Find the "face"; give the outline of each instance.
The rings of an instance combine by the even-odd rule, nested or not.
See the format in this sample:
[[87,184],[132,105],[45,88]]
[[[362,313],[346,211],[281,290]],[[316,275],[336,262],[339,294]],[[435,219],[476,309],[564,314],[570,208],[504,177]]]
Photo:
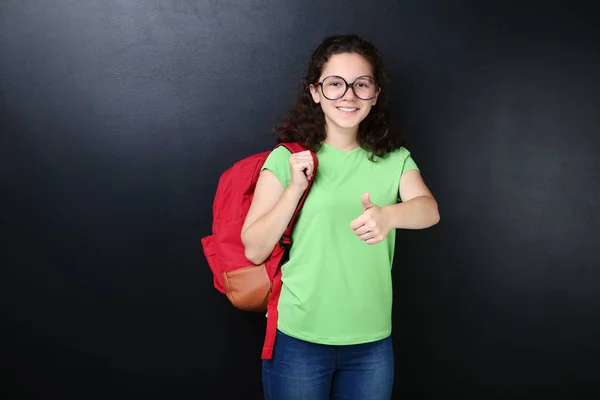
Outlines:
[[[330,100],[325,97],[322,88],[311,84],[310,88],[313,100],[320,105],[325,115],[326,126],[329,133],[332,129],[339,131],[351,131],[356,132],[360,123],[369,113],[371,109],[376,103],[380,89],[378,89],[374,97],[369,100],[363,100],[355,95],[350,86],[344,96],[336,100]],[[342,77],[349,83],[354,82],[357,78],[365,76],[373,76],[372,68],[370,64],[366,59],[359,55],[354,53],[344,53],[332,55],[324,67],[319,79],[320,83],[327,77],[334,75]],[[328,94],[328,97],[332,98],[336,97]]]

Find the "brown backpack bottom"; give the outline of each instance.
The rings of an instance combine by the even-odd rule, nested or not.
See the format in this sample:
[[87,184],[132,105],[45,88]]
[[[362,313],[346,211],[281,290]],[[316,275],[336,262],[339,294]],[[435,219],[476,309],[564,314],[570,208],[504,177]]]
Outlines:
[[271,283],[268,276],[265,263],[258,265],[254,265],[223,273],[224,287],[226,295],[232,304],[237,308],[245,311],[266,312],[269,299],[271,292]]

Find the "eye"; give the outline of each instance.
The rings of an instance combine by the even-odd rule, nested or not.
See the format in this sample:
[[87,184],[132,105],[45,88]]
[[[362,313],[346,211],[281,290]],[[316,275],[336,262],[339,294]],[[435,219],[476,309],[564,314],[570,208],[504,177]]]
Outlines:
[[372,82],[368,79],[362,78],[364,79],[360,79],[354,84],[358,87],[368,89],[372,87]]

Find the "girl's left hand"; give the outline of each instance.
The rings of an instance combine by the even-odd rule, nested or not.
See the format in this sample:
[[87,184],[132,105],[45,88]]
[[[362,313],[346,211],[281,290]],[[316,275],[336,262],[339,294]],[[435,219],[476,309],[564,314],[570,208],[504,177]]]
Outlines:
[[362,197],[363,210],[363,214],[351,222],[350,226],[358,238],[370,245],[383,241],[391,229],[385,216],[382,208],[374,204],[370,199],[370,193],[364,193]]

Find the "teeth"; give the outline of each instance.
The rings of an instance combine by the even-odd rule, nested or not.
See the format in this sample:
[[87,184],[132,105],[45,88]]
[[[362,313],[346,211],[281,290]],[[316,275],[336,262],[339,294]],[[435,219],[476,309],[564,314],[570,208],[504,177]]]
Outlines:
[[355,108],[346,108],[340,107],[338,108],[342,111],[348,112],[352,112],[358,110]]

